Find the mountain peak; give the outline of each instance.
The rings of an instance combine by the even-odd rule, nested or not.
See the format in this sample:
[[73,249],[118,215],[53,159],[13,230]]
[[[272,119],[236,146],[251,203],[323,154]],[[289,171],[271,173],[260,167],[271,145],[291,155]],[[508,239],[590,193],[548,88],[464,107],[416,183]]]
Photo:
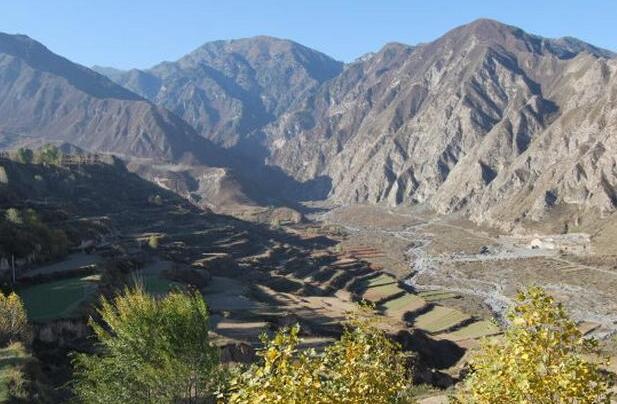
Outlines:
[[481,18],[456,28],[448,32],[437,41],[440,45],[444,41],[449,41],[456,44],[460,44],[472,38],[486,45],[498,46],[513,51],[517,50],[542,54],[552,54],[561,59],[570,59],[585,51],[597,57],[610,58],[616,56],[613,52],[592,45],[576,38],[566,37],[556,39],[548,38],[526,32],[520,28],[487,18]]

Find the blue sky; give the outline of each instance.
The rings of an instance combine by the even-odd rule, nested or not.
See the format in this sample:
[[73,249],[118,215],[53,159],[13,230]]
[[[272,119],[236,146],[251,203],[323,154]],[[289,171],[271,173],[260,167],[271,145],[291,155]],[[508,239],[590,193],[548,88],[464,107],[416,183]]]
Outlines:
[[207,41],[251,36],[263,34],[291,39],[326,53],[340,60],[349,61],[367,52],[377,50],[387,42],[396,41],[411,44],[432,40],[452,28],[482,17],[493,18],[547,37],[573,36],[612,50],[617,50],[617,0],[533,0],[504,1],[444,0],[285,0],[223,0],[217,1],[178,0],[172,1],[150,0],[0,0],[0,31],[26,34],[42,42],[55,52],[87,66],[97,64],[123,68],[151,66],[163,60],[174,60]]

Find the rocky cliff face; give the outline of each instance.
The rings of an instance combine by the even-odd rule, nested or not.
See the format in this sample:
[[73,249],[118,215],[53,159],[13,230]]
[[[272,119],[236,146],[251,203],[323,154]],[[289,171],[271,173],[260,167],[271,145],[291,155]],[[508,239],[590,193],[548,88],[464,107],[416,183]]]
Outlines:
[[132,70],[122,74],[102,68],[98,69],[120,84],[150,100],[171,110],[190,124],[202,135],[225,147],[235,146],[275,119],[288,109],[302,95],[341,72],[342,64],[323,54],[290,41],[261,36],[247,39],[209,42],[175,62],[164,62],[148,70]]
[[463,211],[480,221],[509,226],[526,218],[538,219],[554,206],[574,204],[580,207],[611,211],[615,208],[614,133],[615,127],[615,63],[611,53],[573,39],[551,40],[527,34],[519,29],[488,20],[481,20],[458,28],[431,43],[414,47],[391,43],[374,55],[347,66],[344,72],[308,96],[266,129],[270,164],[280,166],[300,181],[323,175],[333,179],[329,198],[343,203],[362,202],[397,204],[412,202],[427,202],[441,212]]

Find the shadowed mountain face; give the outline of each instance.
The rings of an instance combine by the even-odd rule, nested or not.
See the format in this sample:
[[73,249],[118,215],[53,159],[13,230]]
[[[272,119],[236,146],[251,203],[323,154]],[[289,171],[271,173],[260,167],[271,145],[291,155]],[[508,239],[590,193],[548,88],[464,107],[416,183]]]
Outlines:
[[175,62],[164,62],[146,71],[132,70],[124,73],[104,68],[98,68],[101,73],[106,74],[118,83],[150,100],[171,110],[190,124],[202,135],[225,147],[236,146],[282,114],[301,96],[342,71],[343,64],[323,54],[290,41],[262,36],[246,39],[209,42]]

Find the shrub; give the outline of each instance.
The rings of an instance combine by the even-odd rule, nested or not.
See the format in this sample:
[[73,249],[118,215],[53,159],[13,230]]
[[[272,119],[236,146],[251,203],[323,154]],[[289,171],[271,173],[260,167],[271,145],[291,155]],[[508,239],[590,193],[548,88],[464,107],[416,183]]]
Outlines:
[[148,244],[149,248],[153,249],[157,249],[159,246],[159,237],[155,235],[151,235],[148,239]]
[[573,321],[569,319],[561,304],[557,304],[542,288],[533,287],[517,296],[517,304],[509,315],[510,325],[501,341],[485,342],[481,350],[471,361],[471,374],[466,380],[455,398],[456,402],[467,403],[504,403],[508,402],[551,403],[589,403],[610,402],[612,381],[609,375],[600,369],[600,364],[587,360],[588,355],[597,354],[597,341],[590,339],[585,339]]
[[62,156],[61,152],[55,145],[48,144],[39,149],[35,158],[37,163],[41,164],[56,165],[60,163]]
[[23,224],[23,218],[20,211],[18,209],[14,208],[10,208],[6,210],[5,215],[5,219],[9,222],[13,224]]
[[132,402],[155,403],[190,402],[203,401],[211,397],[221,378],[217,349],[210,344],[208,333],[208,316],[207,307],[201,295],[172,292],[162,299],[156,299],[139,288],[126,291],[112,300],[103,299],[98,312],[101,318],[99,322],[89,319],[98,341],[99,354],[79,354],[74,357],[75,377],[74,389],[79,399],[87,403],[123,403]]

